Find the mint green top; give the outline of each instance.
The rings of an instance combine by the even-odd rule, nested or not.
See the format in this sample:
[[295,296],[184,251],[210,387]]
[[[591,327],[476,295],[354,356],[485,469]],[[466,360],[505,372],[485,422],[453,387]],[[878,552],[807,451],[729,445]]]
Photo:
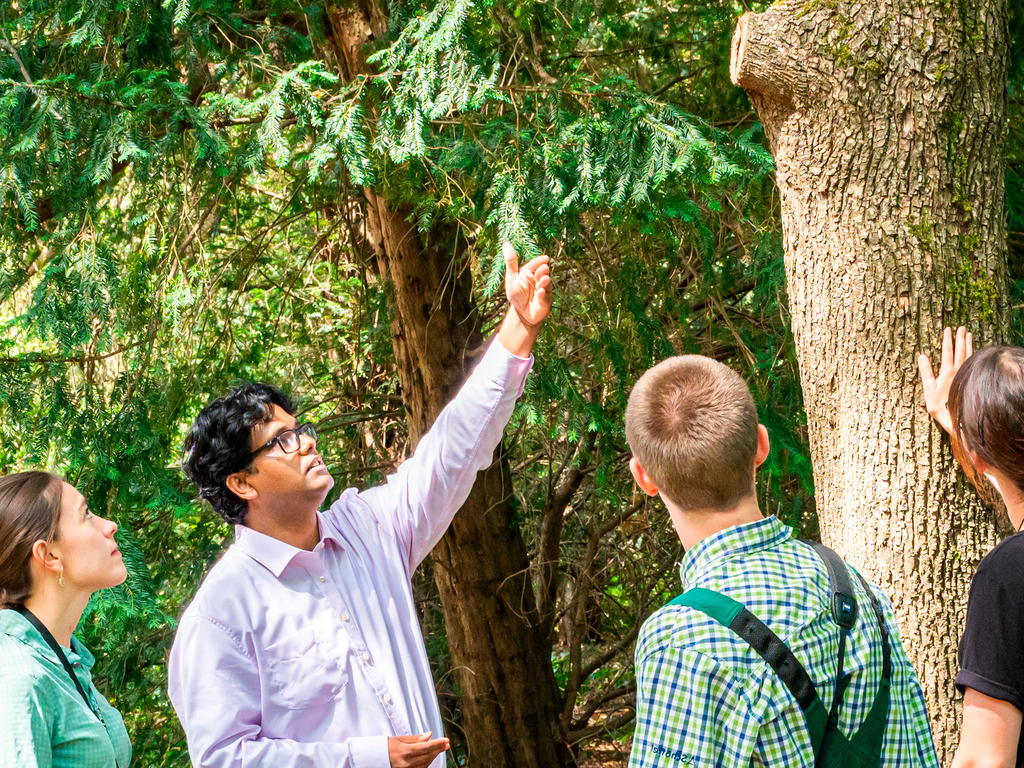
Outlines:
[[76,638],[72,638],[72,649],[65,653],[86,693],[91,695],[106,724],[101,723],[82,698],[58,658],[35,628],[15,610],[0,610],[0,768],[113,768],[116,762],[118,768],[128,768],[131,758],[131,747],[121,714],[110,705],[93,684],[90,672],[95,660],[92,655]]

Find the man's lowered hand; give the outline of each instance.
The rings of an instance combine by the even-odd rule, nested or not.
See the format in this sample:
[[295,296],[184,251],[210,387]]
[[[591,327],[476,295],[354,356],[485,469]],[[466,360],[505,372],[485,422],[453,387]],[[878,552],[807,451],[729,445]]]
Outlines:
[[391,768],[427,768],[436,757],[449,748],[449,740],[445,738],[430,740],[431,732],[427,732],[422,734],[416,735],[389,737],[388,742],[388,750]]

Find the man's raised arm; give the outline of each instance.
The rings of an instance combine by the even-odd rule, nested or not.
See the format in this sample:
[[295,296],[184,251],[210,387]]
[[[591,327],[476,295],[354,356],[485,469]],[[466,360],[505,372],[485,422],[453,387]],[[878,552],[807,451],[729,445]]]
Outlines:
[[479,471],[489,465],[533,361],[530,354],[541,324],[550,312],[552,297],[548,256],[538,256],[519,270],[516,252],[508,242],[503,246],[506,268],[505,285],[510,307],[496,338],[463,386],[420,441],[415,452],[384,484],[359,494],[385,528],[391,529],[409,556],[410,571],[427,555],[443,534],[454,515],[468,497]]

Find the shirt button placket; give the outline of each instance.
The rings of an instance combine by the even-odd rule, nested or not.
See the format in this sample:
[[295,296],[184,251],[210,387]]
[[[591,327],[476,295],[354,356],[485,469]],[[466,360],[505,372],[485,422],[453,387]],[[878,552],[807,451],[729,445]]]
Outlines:
[[347,610],[339,592],[333,582],[326,587],[325,593],[343,624],[355,651],[362,659],[367,670],[368,677],[395,728],[404,731],[410,726],[396,709],[391,695],[387,690],[386,684],[377,667],[375,667],[363,636],[358,625]]

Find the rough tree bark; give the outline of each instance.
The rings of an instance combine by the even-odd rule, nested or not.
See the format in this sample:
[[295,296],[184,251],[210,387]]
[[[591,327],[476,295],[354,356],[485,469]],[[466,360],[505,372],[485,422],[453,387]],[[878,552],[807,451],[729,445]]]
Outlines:
[[776,162],[782,207],[789,300],[808,420],[818,509],[825,540],[884,587],[894,600],[905,644],[924,685],[940,757],[947,763],[956,745],[960,707],[954,704],[957,640],[962,629],[969,582],[979,558],[996,542],[998,523],[956,471],[945,439],[923,410],[915,359],[920,350],[935,356],[943,325],[967,322],[986,343],[1002,339],[1007,318],[1003,154],[1008,33],[1006,0],[875,0],[861,4],[839,0],[785,0],[763,13],[742,16],[733,40],[732,78],[748,92],[761,118]]
[[[552,768],[572,763],[559,720],[561,701],[530,582],[528,554],[514,515],[510,469],[499,447],[495,462],[480,474],[470,496],[431,555],[445,621],[454,677],[460,690],[460,702],[471,768]],[[463,240],[455,227],[440,222],[427,233],[418,231],[411,207],[392,205],[372,189],[364,189],[367,205],[367,237],[391,292],[393,342],[412,447],[417,443],[461,385],[483,342]],[[365,45],[386,32],[386,10],[371,1],[357,8],[328,7],[329,54],[346,79],[368,72],[364,54]]]

